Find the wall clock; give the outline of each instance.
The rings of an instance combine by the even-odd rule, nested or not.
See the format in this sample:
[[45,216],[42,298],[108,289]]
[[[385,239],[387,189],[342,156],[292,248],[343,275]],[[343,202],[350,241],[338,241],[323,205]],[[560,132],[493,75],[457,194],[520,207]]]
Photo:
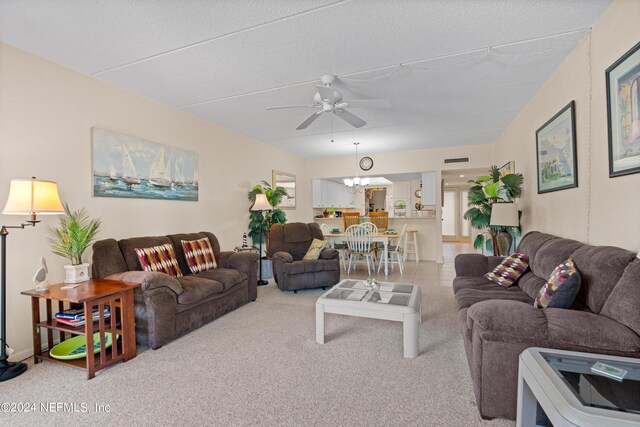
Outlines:
[[365,156],[366,157],[362,157],[359,163],[360,167],[363,171],[367,171],[373,168],[373,161],[371,157]]

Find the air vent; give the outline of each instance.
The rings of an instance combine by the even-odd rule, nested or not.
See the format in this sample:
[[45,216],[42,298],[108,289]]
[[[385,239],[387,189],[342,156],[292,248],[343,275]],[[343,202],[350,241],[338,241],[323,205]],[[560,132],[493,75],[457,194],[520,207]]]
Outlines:
[[457,158],[445,159],[444,162],[445,164],[452,163],[462,163],[469,162],[469,158],[467,157],[463,158]]

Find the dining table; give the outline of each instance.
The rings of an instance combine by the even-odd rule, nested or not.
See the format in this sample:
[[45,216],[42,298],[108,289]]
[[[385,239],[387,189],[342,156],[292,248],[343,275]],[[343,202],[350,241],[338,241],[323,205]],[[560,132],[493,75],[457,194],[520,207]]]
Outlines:
[[[372,242],[377,243],[381,243],[383,246],[382,255],[384,262],[384,269],[385,275],[388,275],[388,258],[389,246],[391,240],[399,238],[399,234],[395,232],[379,232],[371,235],[372,237]],[[330,243],[332,248],[334,248],[336,242],[343,241],[345,238],[345,234],[342,232],[335,233],[334,231],[330,233],[324,234],[326,240]]]

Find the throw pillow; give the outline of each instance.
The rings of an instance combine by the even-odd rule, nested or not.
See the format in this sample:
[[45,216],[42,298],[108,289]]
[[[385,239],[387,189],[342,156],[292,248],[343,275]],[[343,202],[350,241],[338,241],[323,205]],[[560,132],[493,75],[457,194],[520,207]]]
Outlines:
[[217,268],[217,264],[212,246],[208,238],[198,239],[200,240],[186,241],[181,241],[184,250],[186,261],[193,275],[208,270]]
[[303,260],[315,260],[319,259],[321,253],[324,249],[329,248],[329,242],[325,240],[314,239],[312,242],[310,247],[307,252],[303,258]]
[[567,259],[555,268],[551,274],[548,281],[541,289],[538,298],[534,301],[534,306],[540,308],[570,308],[574,301],[581,287],[581,277],[572,259]]
[[144,271],[149,271],[162,272],[175,277],[182,277],[183,275],[177,262],[173,245],[169,243],[148,248],[134,248],[139,259],[141,265]]
[[503,287],[507,288],[513,285],[520,276],[527,270],[529,259],[527,255],[520,253],[514,253],[504,259],[493,271],[486,273],[483,277]]

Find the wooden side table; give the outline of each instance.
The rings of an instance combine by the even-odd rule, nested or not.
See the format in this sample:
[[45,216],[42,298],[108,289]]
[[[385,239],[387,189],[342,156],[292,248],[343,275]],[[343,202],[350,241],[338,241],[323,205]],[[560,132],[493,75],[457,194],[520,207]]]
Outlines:
[[258,253],[259,251],[259,249],[255,247],[251,246],[252,247],[244,247],[236,246],[234,249],[235,252],[245,252]]
[[[34,364],[45,360],[87,370],[88,379],[94,378],[96,372],[119,361],[126,362],[136,356],[134,309],[134,289],[141,284],[113,280],[93,279],[82,283],[72,289],[60,289],[66,284],[62,283],[50,286],[46,292],[37,292],[33,290],[21,292],[21,294],[30,296],[32,301]],[[61,343],[69,336],[78,335],[86,336],[87,357],[83,359],[62,360],[51,357],[49,351],[54,346],[53,331],[57,331]],[[84,309],[86,322],[83,327],[73,327],[56,322],[52,306],[52,300],[58,301],[58,311],[63,311],[73,304],[81,304]],[[95,355],[93,351],[94,343],[93,336],[96,332],[100,334],[100,353]],[[47,329],[48,351],[42,351],[42,328]],[[46,300],[46,319],[41,321],[40,310],[40,300]],[[105,336],[107,332],[111,333],[113,343],[110,349],[105,348]],[[90,322],[95,307],[99,314],[98,320]],[[105,319],[105,306],[109,307],[110,317]]]

